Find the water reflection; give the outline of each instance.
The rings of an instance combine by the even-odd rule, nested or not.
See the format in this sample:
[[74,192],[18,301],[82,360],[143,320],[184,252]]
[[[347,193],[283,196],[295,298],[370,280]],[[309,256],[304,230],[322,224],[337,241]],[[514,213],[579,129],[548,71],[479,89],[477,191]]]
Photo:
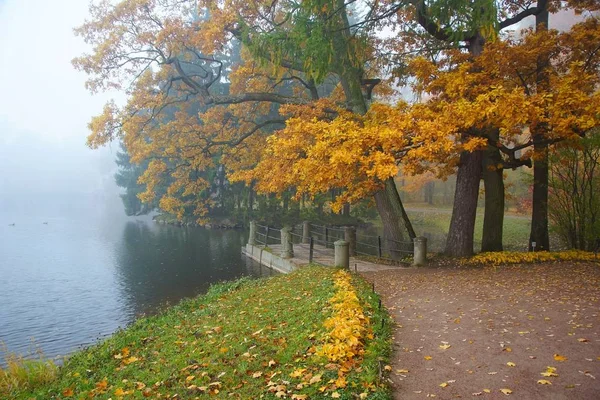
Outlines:
[[261,268],[241,256],[241,246],[246,242],[246,233],[242,231],[225,231],[157,225],[152,222],[91,219],[88,213],[86,218],[70,217],[43,218],[50,223],[44,226],[39,218],[19,218],[16,226],[0,225],[0,339],[12,353],[28,354],[31,349],[31,338],[50,357],[67,354],[83,345],[87,345],[129,323],[138,315],[153,313],[163,305],[202,293],[214,282],[233,279],[246,275],[262,276],[271,274],[267,268]]
[[117,265],[122,296],[128,303],[127,309],[133,315],[151,312],[166,302],[173,302],[205,292],[212,283],[227,280],[235,279],[249,273],[240,255],[241,246],[244,241],[244,233],[237,231],[211,231],[200,228],[163,226],[130,222],[125,225],[117,254]]

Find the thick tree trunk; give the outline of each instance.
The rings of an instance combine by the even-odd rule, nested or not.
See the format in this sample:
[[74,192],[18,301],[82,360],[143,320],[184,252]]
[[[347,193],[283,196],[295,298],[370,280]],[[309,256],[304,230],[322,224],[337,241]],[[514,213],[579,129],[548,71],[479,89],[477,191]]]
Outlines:
[[[534,128],[532,133],[534,145],[534,172],[533,195],[532,202],[533,204],[531,230],[529,244],[530,251],[546,251],[550,249],[548,227],[548,146],[544,141],[546,138],[547,126],[540,124]],[[549,61],[547,56],[542,55],[538,61],[538,69],[537,84],[541,90],[549,85],[548,78],[545,69]],[[549,15],[547,8],[547,2],[538,1],[538,6],[542,5],[546,5],[546,10],[536,16],[536,31],[548,30]],[[536,244],[534,248],[533,243]]]
[[[401,259],[404,255],[401,251],[408,251],[412,250],[412,241],[416,236],[415,232],[403,206],[393,179],[392,177],[386,180],[384,188],[375,194],[375,200],[378,212],[381,218],[384,230],[384,241],[383,246],[389,253],[392,259]],[[408,232],[409,240],[405,239],[404,232]]]
[[[544,134],[534,135],[534,152],[536,155],[534,161],[534,174],[532,206],[532,218],[529,248],[530,251],[546,251],[550,249],[549,243],[548,218],[548,145],[537,143],[544,138]],[[535,248],[532,244],[535,243]]]
[[[499,150],[496,146],[488,145],[484,153],[483,158],[482,173],[484,182],[485,196],[485,209],[481,251],[503,251],[503,246],[502,240],[503,236],[504,204],[505,197],[503,177],[502,158]],[[499,138],[499,131],[495,129],[489,133],[489,140],[493,143],[497,142]]]
[[482,151],[476,151],[474,152],[463,152],[460,157],[460,164],[458,169],[452,216],[448,235],[446,243],[445,254],[456,257],[465,257],[473,254],[473,246],[474,230],[481,175],[482,163]]
[[[445,249],[445,254],[457,257],[465,257],[473,254],[473,245],[474,231],[479,191],[479,183],[481,178],[482,162],[482,151],[476,151],[472,153],[463,152],[460,157],[460,162],[458,168],[452,215],[450,226]],[[483,50],[485,39],[479,34],[469,40],[469,53],[474,56],[480,55]]]

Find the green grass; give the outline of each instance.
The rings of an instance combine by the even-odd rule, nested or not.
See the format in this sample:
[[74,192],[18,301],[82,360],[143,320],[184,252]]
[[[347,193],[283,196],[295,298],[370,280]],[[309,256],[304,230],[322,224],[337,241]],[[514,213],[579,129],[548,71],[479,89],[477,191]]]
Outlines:
[[[322,322],[332,314],[328,302],[335,290],[332,281],[335,268],[308,267],[294,273],[261,280],[244,280],[214,286],[206,295],[180,303],[160,315],[141,319],[103,342],[70,357],[52,382],[29,389],[17,388],[1,397],[21,399],[86,398],[166,398],[177,394],[179,398],[213,397],[218,398],[277,398],[269,389],[281,384],[288,399],[294,394],[307,394],[309,399],[322,398],[332,390],[330,380],[338,378],[338,367],[313,354],[325,331]],[[391,321],[386,313],[378,308],[378,297],[362,279],[355,275],[353,280],[366,315],[370,316],[374,338],[366,341],[364,360],[346,375],[348,386],[335,389],[342,399],[353,399],[362,392],[369,392],[369,399],[389,399],[389,389],[381,382],[383,365],[387,363],[390,351]],[[322,375],[319,381],[307,385],[307,374]],[[300,368],[306,369],[303,377],[294,378],[289,375]]]
[[[434,243],[430,243],[430,248],[434,251],[442,251],[445,244],[444,238],[448,231],[451,217],[451,213],[445,212],[437,212],[433,209],[427,212],[415,212],[407,211],[417,235],[421,235],[427,233],[433,236]],[[506,250],[522,250],[527,247],[530,231],[530,221],[529,219],[511,215],[505,215],[504,221],[503,238],[503,243]],[[478,212],[476,220],[475,231],[475,250],[479,252],[483,229],[483,212]]]

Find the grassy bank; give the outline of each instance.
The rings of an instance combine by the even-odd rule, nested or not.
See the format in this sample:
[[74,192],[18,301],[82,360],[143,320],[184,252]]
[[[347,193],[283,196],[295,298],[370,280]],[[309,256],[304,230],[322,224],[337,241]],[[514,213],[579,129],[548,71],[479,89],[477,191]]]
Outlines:
[[[332,269],[309,267],[292,274],[259,280],[246,280],[214,286],[207,295],[183,302],[160,315],[139,320],[127,329],[117,333],[106,341],[70,357],[52,381],[0,394],[2,398],[30,399],[75,398],[200,398],[210,395],[217,398],[283,398],[298,399],[331,398],[351,399],[360,398],[380,399],[388,398],[388,389],[379,382],[389,354],[390,321],[388,316],[378,309],[378,299],[362,279]],[[354,313],[343,313],[348,307],[354,307]]]

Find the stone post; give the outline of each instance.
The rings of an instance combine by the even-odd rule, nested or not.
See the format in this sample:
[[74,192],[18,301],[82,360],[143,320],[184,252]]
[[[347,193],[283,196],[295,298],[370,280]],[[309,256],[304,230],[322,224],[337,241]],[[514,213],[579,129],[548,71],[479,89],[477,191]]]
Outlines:
[[334,243],[334,266],[346,269],[349,269],[349,243],[343,240],[339,240]]
[[427,237],[417,237],[413,239],[414,247],[414,253],[413,266],[421,266],[426,264],[427,246]]
[[355,256],[356,248],[356,228],[353,226],[345,226],[344,229],[344,239],[347,243],[348,241],[349,249],[349,256]]
[[255,246],[256,244],[256,238],[257,226],[255,221],[250,221],[249,233],[248,244]]
[[294,254],[293,251],[292,237],[291,232],[291,228],[287,226],[281,229],[281,240],[282,248],[281,257],[287,259],[292,258]]
[[302,238],[302,243],[305,244],[309,244],[310,242],[310,222],[308,221],[303,221]]

